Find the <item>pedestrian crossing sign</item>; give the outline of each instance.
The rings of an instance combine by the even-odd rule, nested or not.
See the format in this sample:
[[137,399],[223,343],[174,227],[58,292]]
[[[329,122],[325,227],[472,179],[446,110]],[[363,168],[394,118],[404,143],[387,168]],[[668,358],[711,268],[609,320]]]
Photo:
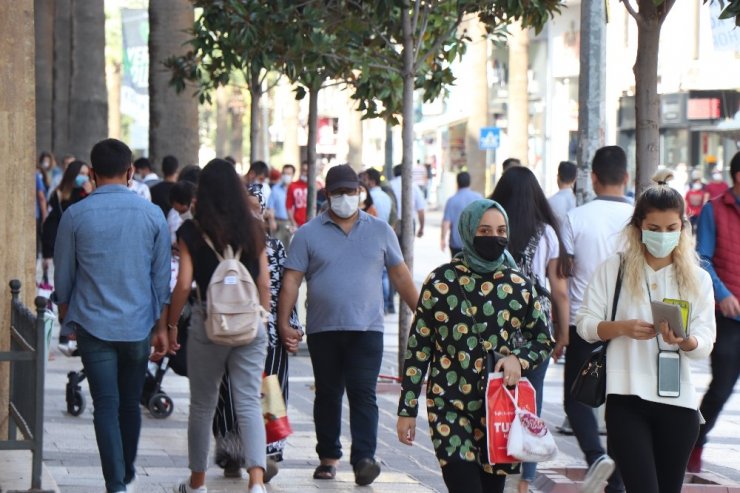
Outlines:
[[479,148],[482,150],[494,150],[498,148],[500,144],[500,127],[480,127],[479,144]]

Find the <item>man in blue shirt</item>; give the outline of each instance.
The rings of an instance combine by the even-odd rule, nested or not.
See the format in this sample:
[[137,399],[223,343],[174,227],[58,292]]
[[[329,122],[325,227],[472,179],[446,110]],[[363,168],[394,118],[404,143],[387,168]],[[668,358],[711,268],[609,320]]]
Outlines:
[[167,345],[167,331],[151,332],[165,304],[169,302],[170,260],[170,244],[167,224],[159,208],[126,188],[134,173],[131,150],[123,143],[112,138],[96,143],[91,152],[91,174],[98,187],[88,198],[68,208],[62,216],[55,246],[55,292],[52,299],[59,305],[59,320],[67,328],[76,332],[78,348],[88,380],[94,407],[94,425],[107,493],[125,492],[135,478],[135,461],[141,424],[139,404],[152,344],[155,348],[154,359],[163,356]]
[[740,301],[740,255],[737,248],[740,243],[740,151],[732,159],[730,165],[730,173],[734,186],[704,205],[700,214],[697,231],[697,249],[704,267],[712,278],[716,302],[716,340],[711,356],[712,380],[700,406],[700,411],[706,422],[700,427],[699,436],[689,461],[688,468],[689,472],[700,472],[702,449],[707,440],[707,435],[714,426],[724,405],[733,393],[740,371]]
[[283,166],[281,177],[281,181],[273,186],[267,203],[269,226],[274,237],[282,242],[287,250],[289,246],[293,231],[288,214],[286,203],[288,186],[292,183],[295,173],[295,167],[289,163]]
[[458,190],[453,196],[449,198],[445,206],[443,218],[441,238],[440,246],[443,251],[447,248],[449,239],[449,249],[453,257],[462,250],[462,243],[457,224],[462,213],[465,207],[476,200],[483,198],[481,194],[470,189],[471,178],[468,172],[460,172],[457,176],[457,182]]

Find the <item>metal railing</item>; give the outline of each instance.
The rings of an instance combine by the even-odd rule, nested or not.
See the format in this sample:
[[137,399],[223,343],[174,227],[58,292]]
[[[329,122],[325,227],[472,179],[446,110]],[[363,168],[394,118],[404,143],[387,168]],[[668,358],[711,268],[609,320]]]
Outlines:
[[10,287],[12,296],[11,305],[10,351],[0,353],[0,362],[10,362],[9,381],[9,406],[8,435],[6,440],[0,440],[0,450],[29,450],[32,454],[31,487],[30,492],[44,492],[41,488],[43,449],[44,389],[46,355],[46,340],[44,314],[48,299],[41,297],[35,297],[35,315],[20,302],[21,281],[11,280]]

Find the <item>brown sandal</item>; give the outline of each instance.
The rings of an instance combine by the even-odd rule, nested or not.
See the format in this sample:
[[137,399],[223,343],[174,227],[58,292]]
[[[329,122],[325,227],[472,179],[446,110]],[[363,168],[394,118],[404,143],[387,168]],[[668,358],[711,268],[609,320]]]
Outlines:
[[332,465],[320,465],[314,470],[313,478],[319,480],[331,480],[335,479],[336,475],[336,467]]

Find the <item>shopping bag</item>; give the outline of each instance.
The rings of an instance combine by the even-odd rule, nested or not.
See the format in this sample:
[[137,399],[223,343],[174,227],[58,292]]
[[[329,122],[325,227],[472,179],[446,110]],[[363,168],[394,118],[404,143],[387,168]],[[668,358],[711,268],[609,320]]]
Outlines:
[[292,432],[288,418],[286,407],[277,375],[267,375],[263,377],[262,386],[262,409],[266,432],[266,443],[272,443],[287,438]]
[[[485,403],[486,411],[486,434],[488,458],[490,464],[517,463],[522,461],[508,454],[508,443],[510,428],[516,416],[517,409],[512,400],[507,394],[505,385],[503,383],[503,373],[489,373],[488,378]],[[536,409],[535,389],[526,378],[521,378],[515,391],[520,408],[535,413]]]
[[518,387],[513,394],[504,386],[504,390],[516,408],[516,414],[510,428],[507,446],[507,454],[524,462],[540,462],[554,459],[557,455],[558,449],[554,439],[543,420],[534,413],[518,406]]

